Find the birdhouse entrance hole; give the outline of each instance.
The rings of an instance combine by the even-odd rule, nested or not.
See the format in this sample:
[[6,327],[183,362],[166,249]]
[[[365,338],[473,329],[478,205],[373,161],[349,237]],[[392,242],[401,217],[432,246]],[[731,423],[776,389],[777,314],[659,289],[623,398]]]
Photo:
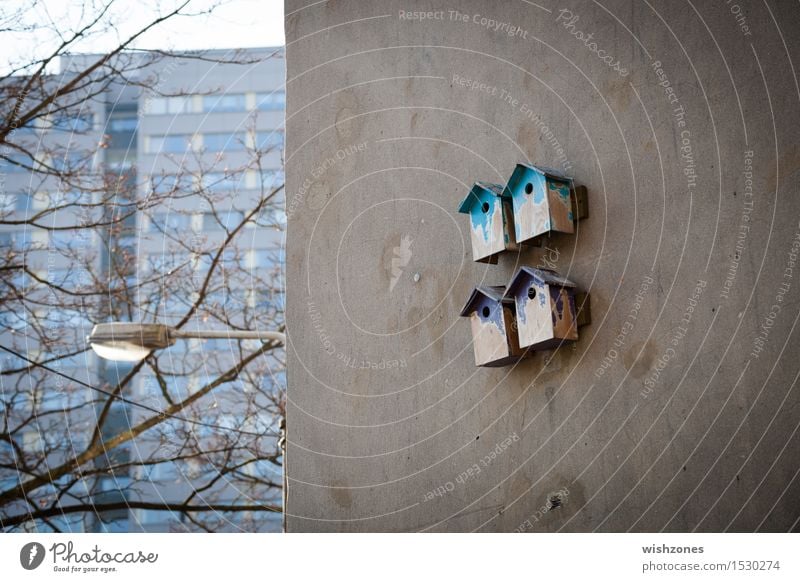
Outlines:
[[533,191],[533,184],[529,182],[529,183],[526,184],[525,189],[525,193],[527,194],[531,194]]
[[490,206],[488,202],[484,202],[482,205],[482,209],[484,213],[488,213],[490,208]]
[[482,313],[484,318],[488,318],[490,314],[490,309],[488,306],[484,306],[482,310]]
[[529,299],[533,300],[536,296],[536,288],[532,286],[532,287],[529,288],[527,294]]

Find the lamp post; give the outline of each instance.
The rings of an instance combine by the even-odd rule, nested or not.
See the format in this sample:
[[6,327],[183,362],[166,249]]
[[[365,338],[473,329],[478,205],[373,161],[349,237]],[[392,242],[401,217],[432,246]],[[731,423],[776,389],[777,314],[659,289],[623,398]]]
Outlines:
[[235,339],[270,340],[285,344],[285,333],[270,331],[191,331],[179,330],[163,324],[150,324],[119,322],[96,324],[86,340],[97,355],[105,359],[136,362],[143,359],[154,350],[168,348],[179,339],[199,338],[204,339]]

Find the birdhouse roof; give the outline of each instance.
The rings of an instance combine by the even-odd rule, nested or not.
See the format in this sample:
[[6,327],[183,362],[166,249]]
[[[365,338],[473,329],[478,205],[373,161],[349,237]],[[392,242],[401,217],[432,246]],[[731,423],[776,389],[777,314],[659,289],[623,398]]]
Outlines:
[[554,270],[535,268],[523,266],[514,274],[505,291],[504,296],[507,298],[512,296],[517,288],[524,279],[533,279],[546,284],[573,288],[577,286],[574,283],[559,275]]
[[568,177],[559,170],[543,166],[540,166],[529,164],[520,163],[516,166],[530,169],[547,177],[566,182],[571,182],[572,179]]
[[504,197],[504,188],[500,185],[492,183],[478,181],[474,185],[470,192],[461,203],[459,207],[459,213],[469,213],[473,204],[479,201],[478,191],[486,191],[498,197]]
[[476,286],[473,290],[469,298],[460,314],[462,316],[468,315],[473,309],[478,298],[482,295],[496,302],[504,302],[509,304],[513,301],[509,298],[504,297],[505,286]]

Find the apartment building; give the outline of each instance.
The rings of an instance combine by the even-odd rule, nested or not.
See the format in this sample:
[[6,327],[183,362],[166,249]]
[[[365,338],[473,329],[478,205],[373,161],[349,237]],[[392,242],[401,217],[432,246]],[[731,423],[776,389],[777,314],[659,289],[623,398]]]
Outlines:
[[[282,243],[285,220],[282,191],[269,196],[283,181],[283,132],[285,101],[285,68],[282,48],[195,53],[161,59],[137,71],[146,84],[123,78],[68,118],[48,120],[48,128],[22,128],[20,136],[42,145],[61,138],[71,141],[62,161],[51,155],[53,164],[87,164],[103,172],[106,205],[54,214],[47,226],[75,224],[77,213],[122,218],[105,231],[35,228],[6,219],[0,227],[2,247],[25,249],[24,257],[35,275],[60,285],[79,287],[99,276],[137,286],[135,301],[120,301],[116,295],[107,299],[106,320],[156,322],[212,330],[280,325],[282,321]],[[192,423],[168,423],[96,458],[94,475],[78,485],[96,502],[131,506],[100,513],[53,517],[58,529],[74,531],[197,531],[205,527],[182,512],[133,508],[137,499],[178,504],[190,498],[204,504],[280,504],[280,490],[267,485],[282,483],[280,463],[244,458],[241,469],[222,472],[208,452],[227,434],[265,435],[257,441],[265,450],[276,447],[279,418],[260,398],[279,395],[283,386],[282,353],[276,350],[248,367],[247,377],[224,383],[185,414]],[[131,428],[170,402],[185,398],[214,380],[235,362],[242,345],[226,340],[191,340],[177,343],[164,354],[166,372],[140,371],[130,385],[125,398],[142,406],[116,401],[104,415],[100,428],[105,439]],[[17,402],[16,410],[49,410],[48,420],[23,431],[22,445],[36,450],[48,421],[56,428],[69,424],[65,445],[76,451],[88,443],[104,401],[85,387],[60,378],[68,388],[45,392],[28,406]],[[59,372],[93,386],[115,386],[134,365],[101,360],[85,348],[85,339],[96,320],[75,307],[60,318],[47,311],[48,325],[63,326],[60,347],[76,345],[75,355],[53,362]],[[1,166],[4,217],[31,216],[53,204],[72,199],[98,200],[91,192],[73,192],[51,177],[43,178],[7,162]],[[210,512],[202,516],[217,531],[279,531],[280,515]],[[22,341],[29,326],[37,324],[37,314],[8,308],[0,312],[0,334],[36,360],[41,348]],[[24,373],[4,380],[3,397],[26,393]],[[13,485],[20,475],[0,471],[0,492]],[[183,319],[200,292],[208,308]],[[80,54],[64,65],[64,75],[93,57]],[[215,250],[225,245],[238,225],[236,243],[215,259]],[[163,462],[165,448],[180,441],[172,462]],[[4,371],[23,364],[3,354]],[[16,279],[21,290],[28,284],[23,274]],[[68,419],[57,413],[66,407],[73,411]],[[259,203],[262,211],[244,220]],[[185,454],[187,442],[193,443],[191,455]],[[27,529],[48,529],[37,522]],[[205,280],[212,266],[217,274]],[[78,152],[93,152],[82,160]]]

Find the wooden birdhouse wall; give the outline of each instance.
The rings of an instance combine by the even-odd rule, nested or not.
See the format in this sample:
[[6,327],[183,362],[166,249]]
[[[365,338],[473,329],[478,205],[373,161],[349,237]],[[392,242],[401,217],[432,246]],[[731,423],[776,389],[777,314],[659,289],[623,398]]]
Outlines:
[[552,231],[574,233],[574,220],[569,184],[546,176],[528,167],[518,166],[509,182],[508,186],[513,202],[515,233],[517,242],[524,242]]
[[484,259],[503,250],[503,231],[502,206],[499,199],[491,193],[477,189],[479,200],[474,203],[470,211],[471,233],[474,260]]
[[[552,285],[531,278],[527,284],[519,284],[514,296],[517,309],[519,342],[522,347],[532,347],[536,349],[550,349],[557,346],[562,340],[578,340],[575,294],[571,288]],[[535,295],[530,291],[535,289]]]
[[549,208],[550,230],[566,233],[574,233],[575,229],[574,224],[574,218],[570,193],[570,184],[550,178],[546,178],[548,204]]
[[513,228],[512,208],[510,204],[487,190],[480,188],[474,188],[473,192],[477,198],[470,209],[471,238],[474,261],[489,261],[495,255],[505,250],[516,250]]
[[526,284],[520,284],[514,293],[517,315],[519,345],[524,347],[531,346],[553,339],[552,309],[550,305],[549,292],[549,285],[531,277]]
[[474,310],[470,315],[475,360],[476,366],[497,365],[504,365],[508,358],[520,355],[519,343],[513,331],[515,326],[513,310],[485,296],[480,296],[476,301]]

